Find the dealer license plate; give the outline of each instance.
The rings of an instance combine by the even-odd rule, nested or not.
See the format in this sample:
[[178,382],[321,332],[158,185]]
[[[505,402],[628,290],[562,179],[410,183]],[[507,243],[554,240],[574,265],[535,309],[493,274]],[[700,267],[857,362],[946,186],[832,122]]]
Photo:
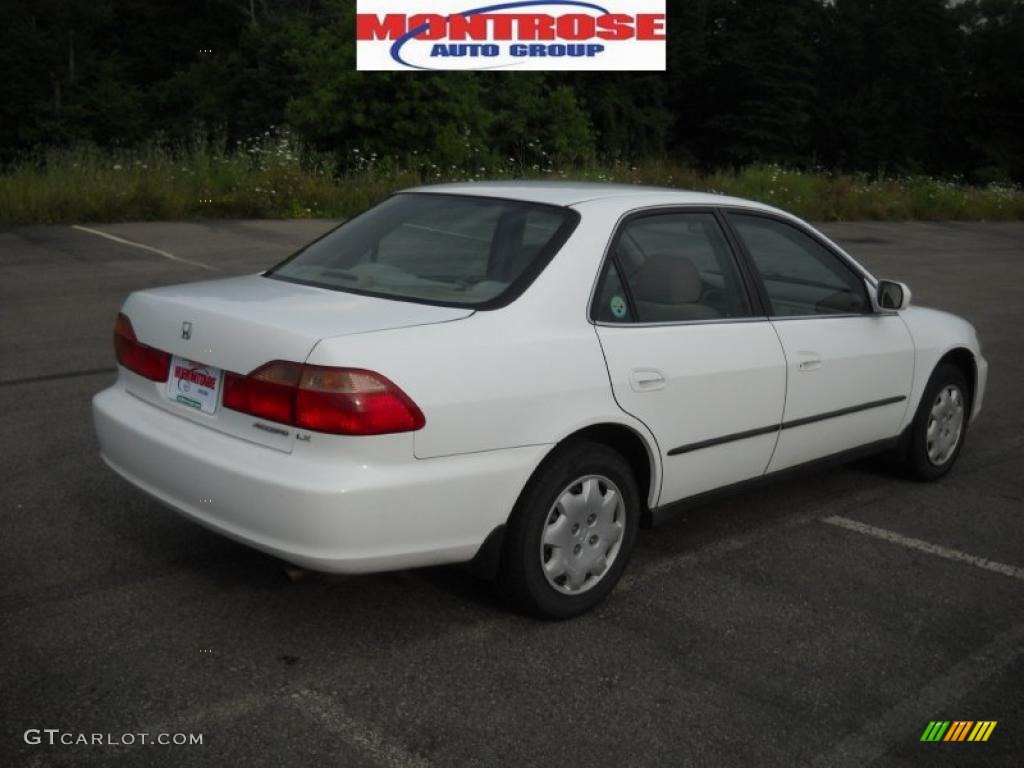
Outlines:
[[167,396],[176,402],[208,414],[214,413],[217,407],[223,376],[223,370],[173,355],[167,386]]

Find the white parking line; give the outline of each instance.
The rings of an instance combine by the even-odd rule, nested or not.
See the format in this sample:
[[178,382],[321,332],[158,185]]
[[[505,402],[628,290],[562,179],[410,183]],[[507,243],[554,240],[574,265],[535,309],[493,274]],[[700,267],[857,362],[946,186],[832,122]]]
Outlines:
[[620,592],[627,592],[653,577],[664,577],[679,568],[711,562],[752,545],[766,541],[780,534],[816,522],[824,510],[844,511],[853,506],[869,505],[881,498],[878,490],[873,488],[841,497],[837,500],[822,496],[809,499],[807,504],[813,511],[805,514],[791,515],[774,524],[759,526],[750,531],[717,541],[694,551],[669,556],[662,560],[643,567],[628,569],[616,589]]
[[352,717],[333,699],[321,693],[305,689],[291,695],[292,699],[302,712],[313,717],[317,722],[328,730],[341,736],[349,743],[360,749],[379,764],[391,768],[429,768],[431,764],[425,759],[410,752],[396,742],[389,740],[367,724]]
[[802,515],[788,518],[778,525],[759,527],[747,533],[736,535],[704,546],[699,550],[672,555],[644,567],[627,570],[616,588],[616,593],[627,593],[652,578],[662,578],[681,568],[712,562],[757,543],[761,542],[790,529],[810,524],[815,520],[816,515]]
[[72,225],[73,229],[96,235],[123,244],[128,245],[152,252],[170,260],[177,262],[196,266],[209,271],[220,271],[219,269],[210,265],[204,263],[183,258],[163,250],[141,243],[129,240],[98,230],[78,225]]
[[463,233],[441,229],[425,225],[406,223],[405,225],[407,228],[419,230],[457,238],[466,239],[478,242],[490,242],[490,238],[471,235]]
[[1014,663],[1024,651],[1024,625],[1017,625],[994,638],[989,644],[953,666],[943,675],[934,679],[925,686],[855,732],[845,737],[828,752],[820,755],[811,763],[812,768],[861,768],[881,758],[895,745],[918,742],[922,731],[930,719],[938,719],[942,712],[948,713],[951,704],[959,700]]
[[909,537],[884,529],[839,516],[832,516],[822,519],[822,522],[881,539],[896,544],[950,560],[967,564],[986,570],[1020,580],[1024,580],[1024,569],[937,545],[918,539]]

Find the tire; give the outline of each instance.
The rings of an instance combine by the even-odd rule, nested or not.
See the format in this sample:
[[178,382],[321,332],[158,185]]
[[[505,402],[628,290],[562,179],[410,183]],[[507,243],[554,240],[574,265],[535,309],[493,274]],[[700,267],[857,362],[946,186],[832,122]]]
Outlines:
[[620,454],[599,443],[579,442],[558,450],[543,463],[524,489],[511,515],[505,539],[498,585],[507,596],[528,613],[547,619],[566,619],[589,611],[612,591],[625,569],[637,535],[641,503],[633,470]]
[[910,431],[904,467],[911,476],[921,481],[934,481],[946,475],[957,461],[967,435],[971,404],[971,392],[965,376],[959,368],[945,362],[936,367],[922,397]]

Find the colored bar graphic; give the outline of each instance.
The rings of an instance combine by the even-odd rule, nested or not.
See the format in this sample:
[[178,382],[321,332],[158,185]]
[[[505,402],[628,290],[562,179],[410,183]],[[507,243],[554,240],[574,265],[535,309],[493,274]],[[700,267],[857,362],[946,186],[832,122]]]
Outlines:
[[920,741],[940,741],[950,725],[950,721],[930,721],[921,737]]
[[944,740],[945,741],[962,741],[966,736],[970,727],[974,723],[971,721],[954,721]]
[[978,721],[968,740],[971,741],[987,741],[993,730],[996,724],[996,721]]
[[966,741],[977,742],[988,741],[998,721],[929,721],[920,739],[921,742],[961,742]]

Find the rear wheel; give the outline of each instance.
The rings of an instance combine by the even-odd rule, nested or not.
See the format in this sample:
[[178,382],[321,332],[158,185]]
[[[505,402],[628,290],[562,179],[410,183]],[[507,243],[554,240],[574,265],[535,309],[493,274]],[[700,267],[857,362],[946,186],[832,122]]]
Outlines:
[[961,370],[955,366],[944,363],[936,368],[926,388],[912,425],[906,462],[907,469],[915,477],[922,480],[935,480],[949,472],[960,454],[966,435],[970,413],[970,391],[965,377]]
[[640,512],[640,498],[632,469],[620,454],[601,444],[587,442],[568,446],[549,458],[526,487],[511,516],[506,536],[499,582],[506,593],[526,611],[545,618],[560,619],[578,615],[590,609],[611,592],[625,568],[635,540]]

